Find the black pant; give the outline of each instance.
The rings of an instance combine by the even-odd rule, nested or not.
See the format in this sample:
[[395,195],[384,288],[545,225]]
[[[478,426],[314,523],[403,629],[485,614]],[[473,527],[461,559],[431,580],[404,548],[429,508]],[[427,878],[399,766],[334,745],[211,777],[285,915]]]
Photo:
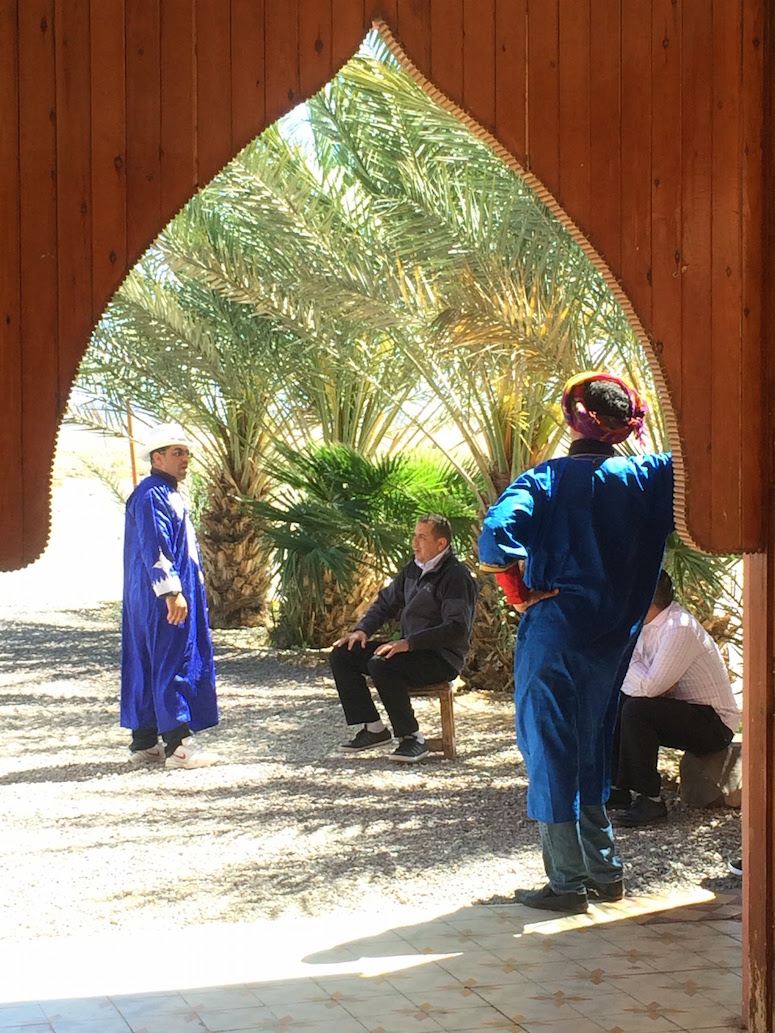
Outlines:
[[613,745],[612,772],[613,785],[655,798],[660,794],[661,778],[657,768],[659,745],[684,750],[699,755],[711,753],[725,749],[732,740],[733,732],[726,726],[712,707],[663,696],[659,697],[632,697],[622,694]]
[[371,677],[387,713],[394,735],[398,737],[409,735],[419,730],[407,689],[453,679],[459,673],[438,654],[430,651],[413,651],[396,654],[390,659],[372,656],[381,643],[374,640],[362,646],[356,642],[351,651],[345,646],[333,649],[330,655],[330,665],[348,725],[364,724],[379,720],[379,715],[365,679],[366,674]]
[[[188,724],[182,724],[171,730],[162,734],[162,739],[165,745],[165,756],[171,756],[185,738],[191,734]],[[130,750],[135,751],[149,749],[157,745],[158,733],[156,728],[150,729],[138,729],[132,731],[132,740]]]

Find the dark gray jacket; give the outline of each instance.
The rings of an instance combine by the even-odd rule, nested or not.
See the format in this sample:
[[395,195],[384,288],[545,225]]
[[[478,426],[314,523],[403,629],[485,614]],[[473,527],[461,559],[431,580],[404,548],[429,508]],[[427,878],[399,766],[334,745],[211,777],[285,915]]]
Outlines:
[[408,641],[410,651],[428,650],[440,654],[458,673],[462,668],[469,648],[478,586],[469,571],[451,551],[438,567],[424,575],[413,559],[406,564],[392,582],[380,591],[376,600],[356,626],[370,637],[390,618],[400,615],[401,636]]

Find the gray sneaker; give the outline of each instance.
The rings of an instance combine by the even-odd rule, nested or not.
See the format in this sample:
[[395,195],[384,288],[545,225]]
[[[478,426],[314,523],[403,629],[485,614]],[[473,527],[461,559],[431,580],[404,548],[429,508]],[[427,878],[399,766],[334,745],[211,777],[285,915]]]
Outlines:
[[391,742],[393,737],[390,731],[386,728],[379,732],[371,732],[365,726],[349,741],[341,744],[339,748],[344,751],[351,752],[355,752],[368,749]]
[[162,744],[158,744],[150,748],[137,750],[130,750],[129,757],[129,763],[135,767],[164,764],[165,760],[165,751]]

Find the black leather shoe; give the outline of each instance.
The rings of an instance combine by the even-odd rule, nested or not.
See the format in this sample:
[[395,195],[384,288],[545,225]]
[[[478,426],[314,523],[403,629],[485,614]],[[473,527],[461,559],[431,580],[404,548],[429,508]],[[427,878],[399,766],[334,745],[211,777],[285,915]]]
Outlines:
[[634,827],[647,826],[667,821],[667,807],[663,800],[654,801],[645,796],[638,796],[630,807],[625,811],[615,816],[615,821],[619,826]]
[[548,883],[541,890],[516,890],[515,897],[517,902],[533,908],[571,914],[580,914],[588,911],[588,902],[586,892],[570,893],[556,893]]
[[632,795],[630,790],[612,786],[610,791],[610,795],[606,805],[607,810],[621,808],[629,808],[632,803]]
[[590,879],[587,883],[587,890],[590,897],[597,899],[603,902],[615,902],[624,898],[624,887],[622,879],[607,883],[600,883]]

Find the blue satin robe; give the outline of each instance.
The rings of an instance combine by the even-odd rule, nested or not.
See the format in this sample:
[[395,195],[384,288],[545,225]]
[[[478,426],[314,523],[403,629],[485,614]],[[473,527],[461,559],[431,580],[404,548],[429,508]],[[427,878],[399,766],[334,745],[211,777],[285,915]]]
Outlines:
[[525,559],[524,580],[530,589],[559,589],[559,595],[530,607],[520,621],[515,652],[515,692],[517,739],[529,776],[527,816],[550,824],[578,820],[579,805],[599,805],[607,800],[610,789],[611,753],[619,689],[656,586],[667,537],[673,527],[673,479],[671,455],[667,453],[632,457],[577,455],[550,460],[522,474],[487,513],[479,543],[480,560],[484,570],[504,569]]
[[[173,478],[154,474],[142,480],[127,502],[125,528],[121,692],[121,726],[133,729],[157,729],[161,734],[187,722],[193,732],[218,724],[214,658],[200,557],[194,529]],[[168,624],[165,594],[182,591],[188,605],[188,615],[182,626]]]

